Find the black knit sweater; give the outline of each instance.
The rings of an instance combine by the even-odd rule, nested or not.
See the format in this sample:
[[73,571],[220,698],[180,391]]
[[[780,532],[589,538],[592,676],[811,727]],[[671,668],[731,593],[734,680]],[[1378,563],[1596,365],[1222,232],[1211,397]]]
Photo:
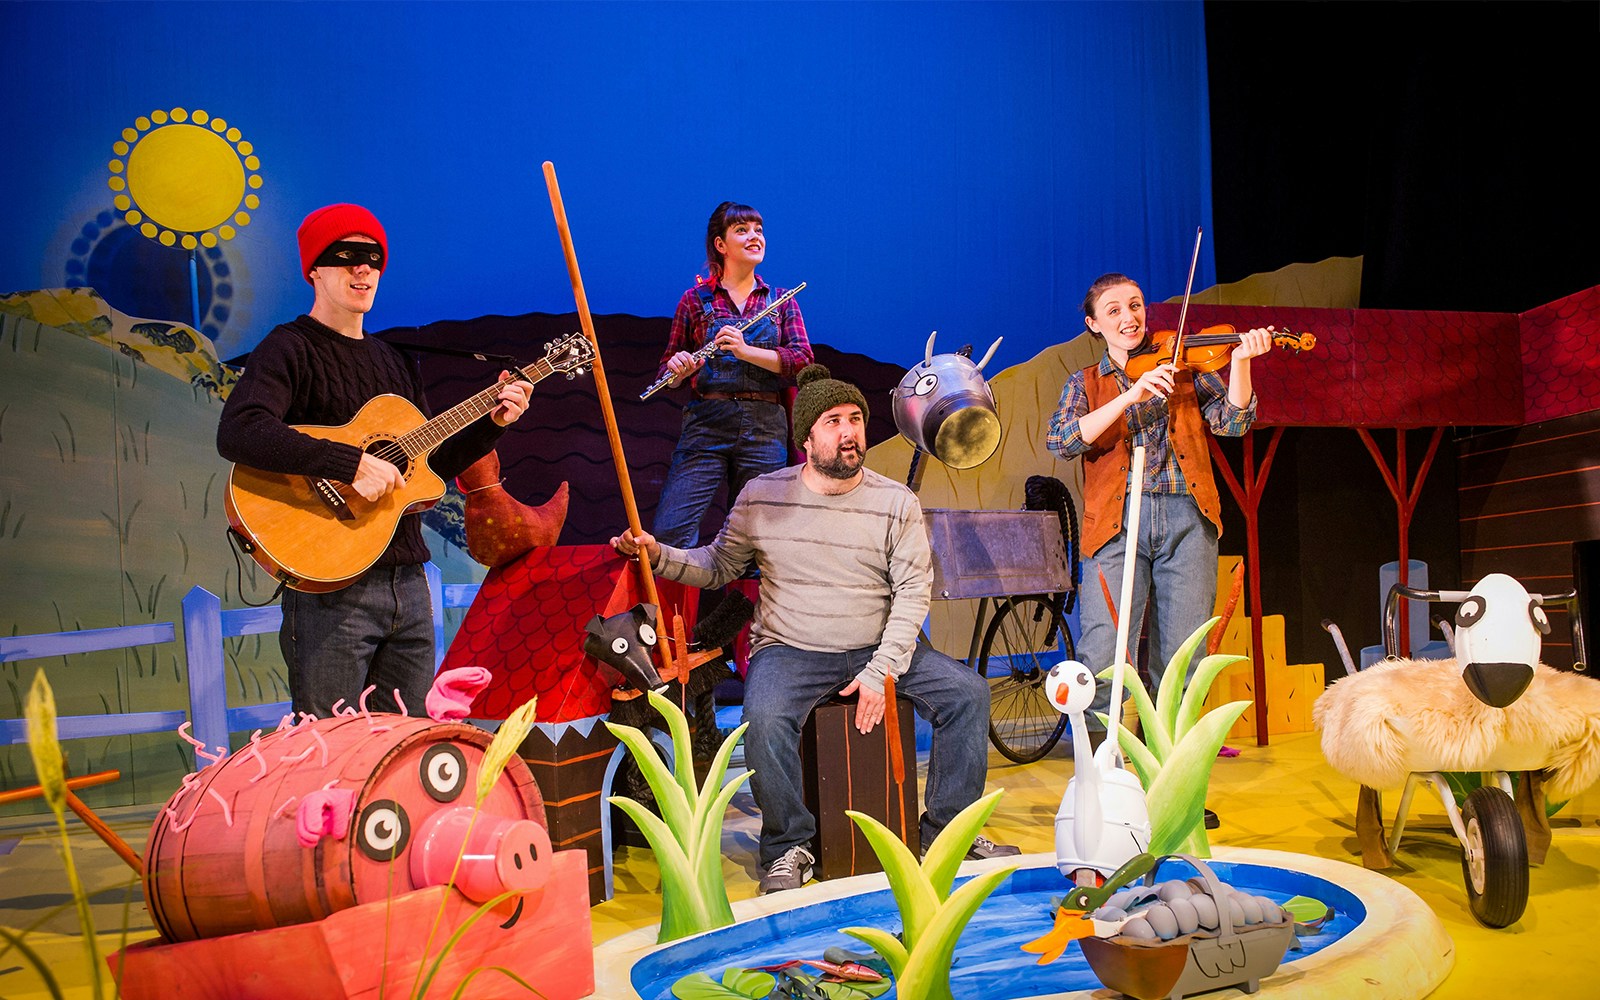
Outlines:
[[[228,461],[270,472],[302,474],[349,484],[355,477],[362,452],[356,446],[324,440],[296,431],[291,425],[341,425],[349,422],[367,401],[389,392],[412,401],[426,414],[430,413],[418,377],[405,356],[382,340],[369,336],[358,339],[343,336],[315,319],[304,315],[271,331],[251,353],[244,373],[225,402],[217,434],[218,452]],[[433,471],[448,481],[490,451],[504,430],[486,415],[441,444],[427,459]],[[417,515],[403,516],[393,541],[374,565],[421,564],[430,558]]]

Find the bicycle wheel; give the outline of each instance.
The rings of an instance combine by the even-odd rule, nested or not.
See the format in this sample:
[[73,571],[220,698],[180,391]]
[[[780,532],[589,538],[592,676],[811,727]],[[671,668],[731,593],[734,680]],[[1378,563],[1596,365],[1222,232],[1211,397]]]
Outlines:
[[1006,758],[1019,763],[1030,763],[1043,757],[1058,742],[1068,723],[1067,717],[1051,706],[1041,684],[1053,665],[1073,656],[1073,646],[1054,601],[1033,594],[1002,601],[985,633],[977,665],[978,673],[988,680],[991,693],[990,739]]

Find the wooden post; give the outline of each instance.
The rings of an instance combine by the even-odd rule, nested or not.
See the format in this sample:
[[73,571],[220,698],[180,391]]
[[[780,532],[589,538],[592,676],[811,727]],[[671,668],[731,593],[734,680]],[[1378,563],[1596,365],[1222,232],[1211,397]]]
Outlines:
[[[1390,469],[1370,432],[1363,428],[1357,428],[1357,433],[1376,463],[1397,506],[1399,560],[1397,582],[1408,585],[1409,543],[1409,527],[1416,509],[1422,487],[1442,439],[1443,427],[1436,427],[1414,481],[1408,481],[1405,429],[1396,428],[1397,448],[1395,469]],[[1402,657],[1409,657],[1409,601],[1401,600],[1399,607],[1397,632],[1398,648],[1392,652]]]
[[1274,429],[1259,471],[1255,465],[1254,448],[1255,431],[1250,431],[1243,437],[1244,459],[1244,480],[1242,485],[1229,466],[1214,437],[1207,435],[1208,444],[1226,485],[1243,512],[1246,520],[1246,573],[1250,590],[1248,611],[1251,619],[1253,684],[1258,746],[1265,746],[1269,743],[1261,597],[1261,565],[1259,535],[1259,507],[1274,456],[1285,428],[1277,425]]

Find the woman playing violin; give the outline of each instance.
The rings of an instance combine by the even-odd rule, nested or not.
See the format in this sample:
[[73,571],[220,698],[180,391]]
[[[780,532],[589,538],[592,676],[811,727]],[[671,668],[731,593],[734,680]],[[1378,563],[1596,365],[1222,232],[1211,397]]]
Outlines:
[[[1114,613],[1103,598],[1097,575],[1103,572],[1113,594],[1120,594],[1127,538],[1123,527],[1133,446],[1146,448],[1136,565],[1131,620],[1134,636],[1149,604],[1150,672],[1154,688],[1183,641],[1210,616],[1215,602],[1220,506],[1205,435],[1242,436],[1255,420],[1256,402],[1251,383],[1251,360],[1272,348],[1270,328],[1244,332],[1231,352],[1228,374],[1196,372],[1172,362],[1157,364],[1136,378],[1128,376],[1129,359],[1148,348],[1143,290],[1128,276],[1111,272],[1093,282],[1083,303],[1088,331],[1106,343],[1106,354],[1098,364],[1074,373],[1067,382],[1048,430],[1047,447],[1062,457],[1084,456],[1083,514],[1084,590],[1078,658],[1098,669],[1116,662]],[[1103,712],[1110,691],[1102,686],[1095,708]]]

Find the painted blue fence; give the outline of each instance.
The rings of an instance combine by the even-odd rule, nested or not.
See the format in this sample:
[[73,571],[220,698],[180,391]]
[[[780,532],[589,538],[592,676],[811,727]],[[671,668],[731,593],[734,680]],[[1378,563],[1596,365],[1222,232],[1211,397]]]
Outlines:
[[[182,600],[183,643],[190,702],[187,711],[180,710],[59,717],[58,730],[62,740],[173,731],[189,720],[195,737],[207,746],[227,748],[231,732],[274,727],[289,710],[289,701],[228,707],[223,639],[276,632],[283,616],[278,605],[256,608],[222,609],[219,597],[196,585]],[[163,644],[178,641],[175,622],[0,638],[0,663]],[[430,562],[424,567],[432,600],[437,660],[444,656],[444,609],[469,607],[479,590],[478,584],[443,584],[438,568]],[[26,742],[26,722],[22,719],[0,719],[0,746]]]

